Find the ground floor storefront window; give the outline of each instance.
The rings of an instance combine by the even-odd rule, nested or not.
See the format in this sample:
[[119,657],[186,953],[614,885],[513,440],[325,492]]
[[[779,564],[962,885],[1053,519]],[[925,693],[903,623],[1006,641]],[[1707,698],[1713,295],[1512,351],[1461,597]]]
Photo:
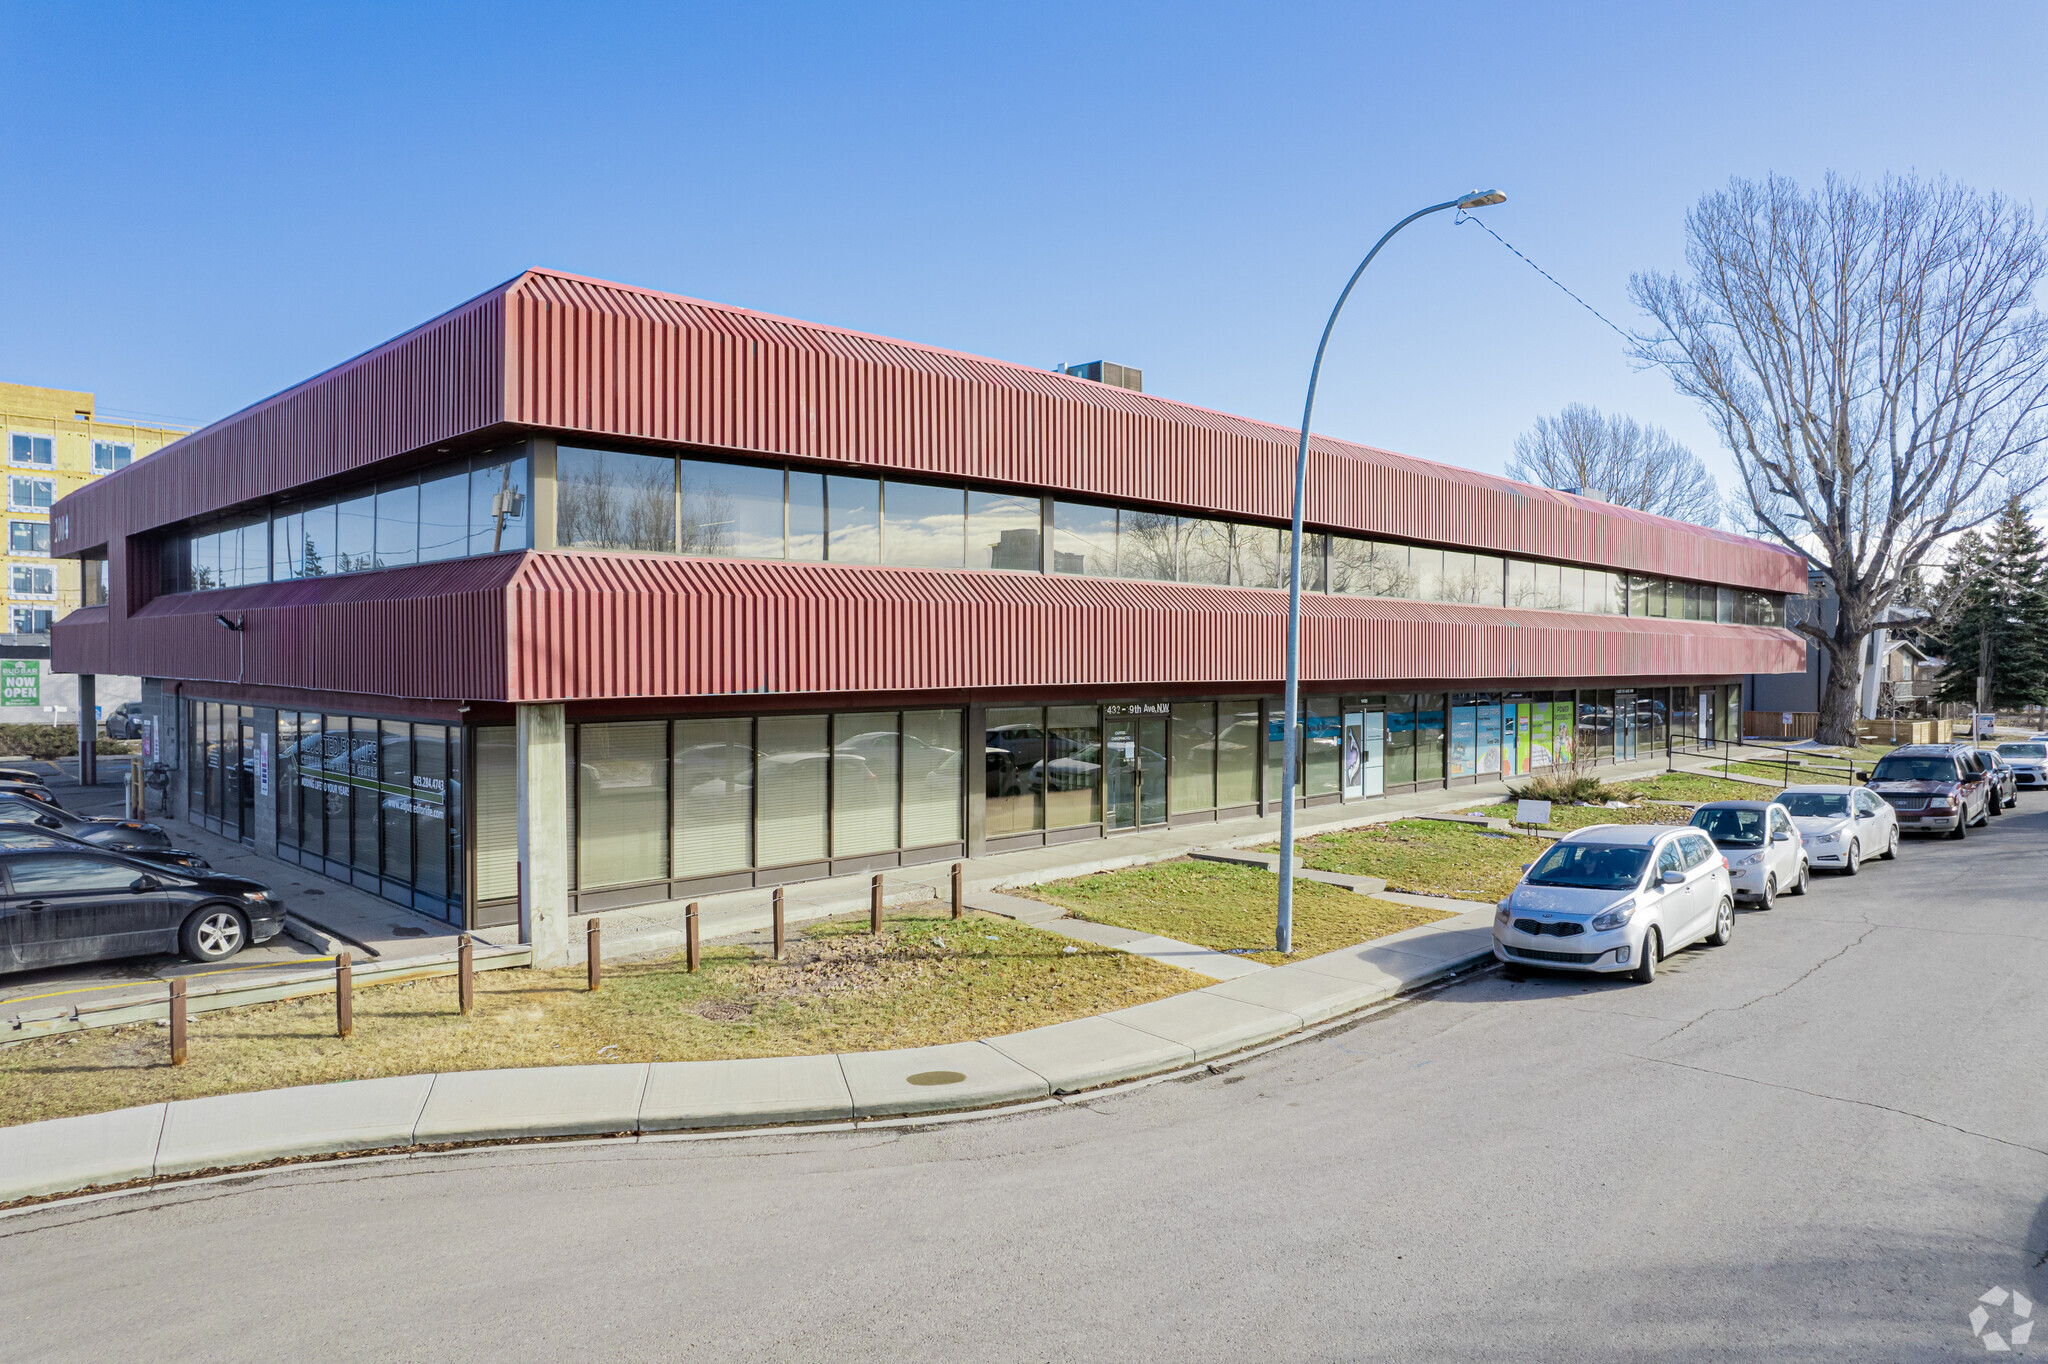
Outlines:
[[463,920],[463,859],[461,839],[461,731],[458,727],[360,716],[284,710],[277,713],[277,855],[415,909],[458,923]]
[[[578,912],[959,856],[965,843],[963,710],[950,709],[571,723],[565,735],[569,882]],[[517,896],[518,795],[514,728],[486,726],[474,730],[477,788],[475,825],[478,922],[497,921]]]

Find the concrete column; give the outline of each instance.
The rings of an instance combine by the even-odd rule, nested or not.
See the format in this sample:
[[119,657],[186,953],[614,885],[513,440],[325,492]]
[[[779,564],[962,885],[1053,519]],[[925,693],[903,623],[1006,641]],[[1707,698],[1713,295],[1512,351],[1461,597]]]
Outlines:
[[97,785],[96,766],[96,739],[97,735],[96,700],[96,675],[82,674],[76,676],[79,708],[78,735],[79,782],[81,786]]
[[565,708],[561,703],[517,706],[516,741],[521,940],[532,946],[535,966],[567,965],[569,961],[566,736]]

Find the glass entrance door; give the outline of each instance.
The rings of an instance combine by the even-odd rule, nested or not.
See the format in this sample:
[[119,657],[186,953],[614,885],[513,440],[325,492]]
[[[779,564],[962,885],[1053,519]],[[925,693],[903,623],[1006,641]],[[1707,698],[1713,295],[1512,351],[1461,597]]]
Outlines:
[[1112,831],[1164,823],[1167,816],[1166,750],[1168,745],[1166,716],[1109,715],[1104,718],[1104,770],[1107,825]]
[[1138,821],[1140,825],[1164,824],[1168,814],[1167,751],[1167,717],[1146,716],[1139,719],[1137,753],[1138,760],[1137,789]]

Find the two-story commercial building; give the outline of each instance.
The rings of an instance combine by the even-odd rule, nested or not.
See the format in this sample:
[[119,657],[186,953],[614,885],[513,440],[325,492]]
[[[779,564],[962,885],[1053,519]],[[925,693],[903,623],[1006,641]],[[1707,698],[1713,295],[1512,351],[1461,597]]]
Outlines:
[[[55,552],[83,560],[90,603],[55,629],[58,668],[144,676],[149,753],[174,768],[174,813],[288,861],[468,926],[518,925],[546,959],[561,954],[570,914],[1121,833],[1155,824],[1228,820],[1277,809],[1293,432],[1100,382],[558,273],[534,270],[370,352],[222,421],[64,499],[55,510]],[[1344,802],[1714,742],[1737,722],[1742,676],[1799,669],[1804,648],[1783,629],[1785,594],[1805,590],[1801,560],[1755,541],[1453,467],[1318,437],[1313,443],[1305,515],[1305,718],[1297,802]]]

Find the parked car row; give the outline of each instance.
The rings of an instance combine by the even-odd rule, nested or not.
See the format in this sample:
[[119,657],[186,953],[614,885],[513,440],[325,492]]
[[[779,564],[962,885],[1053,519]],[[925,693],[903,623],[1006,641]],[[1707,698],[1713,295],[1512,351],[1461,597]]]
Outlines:
[[1528,868],[1513,892],[1498,904],[1493,933],[1495,959],[1505,963],[1654,980],[1659,960],[1698,941],[1719,946],[1730,941],[1738,899],[1772,910],[1781,894],[1805,895],[1815,870],[1857,876],[1867,860],[1894,860],[1905,833],[1924,832],[1959,838],[2015,806],[2021,787],[2047,783],[2048,739],[2000,745],[2007,753],[1965,744],[1904,746],[1878,760],[1866,785],[1819,784],[1788,787],[1767,800],[1714,801],[1697,806],[1688,825],[1595,825],[1568,833]]
[[268,887],[250,879],[219,874],[199,854],[172,847],[166,833],[154,823],[76,814],[62,808],[38,774],[26,769],[0,769],[0,972],[52,967],[152,953],[179,953],[202,962],[218,961],[276,936],[284,927],[285,905]]

